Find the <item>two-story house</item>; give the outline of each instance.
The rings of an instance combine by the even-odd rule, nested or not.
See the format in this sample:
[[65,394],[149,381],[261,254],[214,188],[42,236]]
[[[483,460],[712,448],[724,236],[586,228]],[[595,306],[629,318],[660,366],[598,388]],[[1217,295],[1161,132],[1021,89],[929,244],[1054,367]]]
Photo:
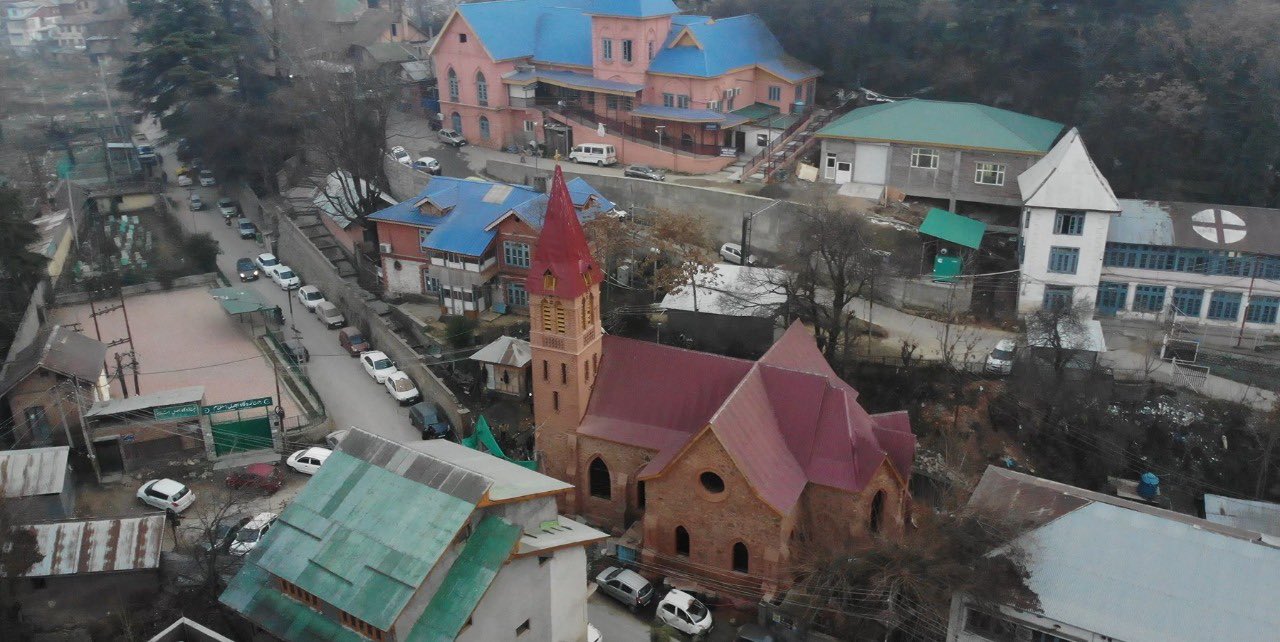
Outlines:
[[[510,311],[524,311],[529,303],[524,281],[547,204],[547,196],[527,186],[436,176],[417,196],[371,215],[377,226],[385,288],[391,293],[424,295],[439,300],[442,313],[473,316],[499,305]],[[613,210],[615,206],[579,177],[568,183],[578,217],[585,221]]]
[[451,640],[485,642],[519,641],[578,642],[586,639],[588,592],[586,546],[607,538],[606,534],[557,514],[555,496],[571,490],[571,485],[444,439],[399,444],[354,428],[280,516],[220,597],[222,603],[274,637],[289,642],[407,642]]
[[803,112],[812,102],[819,70],[788,55],[767,27],[754,14],[721,19],[680,14],[672,0],[505,0],[460,5],[449,18],[431,51],[441,89],[441,112],[445,126],[459,131],[473,143],[497,149],[536,141],[565,156],[575,144],[602,143],[614,145],[621,163],[640,163],[695,173],[715,172],[732,163],[738,145],[735,129],[753,119],[731,112],[758,102],[785,113]]
[[1008,209],[1010,226],[1013,212],[1023,204],[1015,178],[1046,154],[1064,128],[1062,124],[1014,112],[971,103],[911,99],[855,109],[820,129],[815,136],[821,142],[820,179],[826,183],[854,184],[856,194],[878,198],[889,192],[899,192],[910,198],[933,199],[950,211],[969,214]]
[[62,13],[57,3],[25,0],[9,4],[6,8],[5,23],[9,45],[16,52],[23,55],[34,53],[42,43],[57,44],[59,30],[58,26],[62,18]]

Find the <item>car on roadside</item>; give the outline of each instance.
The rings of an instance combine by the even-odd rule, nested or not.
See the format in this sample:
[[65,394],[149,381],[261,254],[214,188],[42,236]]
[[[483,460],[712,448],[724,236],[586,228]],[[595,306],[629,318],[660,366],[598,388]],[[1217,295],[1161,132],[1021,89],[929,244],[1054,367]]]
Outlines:
[[202,187],[211,187],[216,185],[216,180],[212,171],[207,169],[202,169],[199,173],[199,182]]
[[707,607],[691,595],[678,589],[672,589],[662,598],[657,608],[657,619],[663,623],[670,626],[681,632],[691,636],[703,635],[711,630],[714,624],[711,614]]
[[437,134],[440,141],[446,144],[459,148],[468,144],[466,138],[456,131],[452,129],[441,129]]
[[253,281],[258,279],[260,275],[260,271],[252,259],[246,258],[239,258],[236,263],[236,267],[239,278],[242,282]]
[[597,587],[603,593],[619,601],[633,612],[649,604],[653,597],[654,591],[652,584],[642,576],[631,570],[614,566],[610,566],[599,573],[596,578]]
[[263,491],[267,494],[272,494],[278,491],[283,485],[283,476],[278,467],[265,463],[256,463],[233,471],[225,478],[225,484],[228,488],[237,489],[251,489]]
[[265,512],[259,514],[238,530],[228,551],[234,555],[244,555],[254,550],[263,537],[271,530],[278,518],[277,513]]
[[357,357],[362,353],[372,349],[371,344],[365,339],[357,328],[353,327],[346,327],[339,330],[338,335],[339,345],[353,357]]
[[[739,265],[743,264],[741,244],[736,243],[726,243],[721,246],[719,252],[720,256],[727,262]],[[753,266],[757,264],[757,257],[753,254],[747,258],[746,265]]]
[[142,502],[157,509],[181,513],[193,504],[195,500],[195,493],[185,485],[172,479],[165,478],[149,480],[140,487],[136,495]]
[[180,170],[178,174],[177,183],[178,187],[188,187],[193,186],[194,182],[190,170]]
[[311,447],[292,453],[286,460],[286,465],[298,472],[309,475],[314,475],[332,453],[330,449],[319,447]]
[[381,351],[374,350],[365,352],[360,355],[360,361],[367,374],[379,384],[384,384],[387,378],[393,373],[398,371],[397,367],[387,355]]
[[341,442],[350,434],[351,429],[341,429],[327,434],[324,439],[326,446],[330,449],[336,449]]
[[242,217],[237,220],[237,228],[240,238],[245,239],[255,239],[258,231],[256,225],[247,219]]
[[436,403],[428,400],[417,403],[409,408],[410,424],[417,428],[423,440],[442,439],[458,442],[456,434],[453,430],[449,421]]
[[279,266],[280,262],[274,254],[270,253],[262,253],[255,257],[255,262],[262,271],[267,274],[270,275],[274,268]]
[[200,535],[200,546],[206,553],[215,549],[225,553],[229,548],[238,530],[251,520],[250,516],[238,514],[225,517],[213,525],[212,532],[202,531]]
[[1011,339],[1003,339],[998,341],[991,353],[987,356],[984,367],[985,372],[990,374],[1007,375],[1012,373],[1016,352],[1016,342]]
[[204,203],[202,197],[198,194],[194,193],[189,196],[189,209],[192,211],[200,211],[204,209]]
[[406,405],[411,404],[421,399],[421,394],[413,380],[403,371],[397,370],[385,378],[384,385],[388,393],[402,405]]
[[320,303],[325,302],[325,298],[318,288],[311,285],[299,287],[296,295],[300,303],[308,310],[313,310]]
[[401,164],[407,166],[411,165],[412,157],[404,147],[400,146],[396,146],[391,148],[389,153],[392,158]]
[[300,278],[287,266],[282,264],[277,266],[269,272],[272,279],[281,289],[287,291],[300,287],[301,283]]
[[411,165],[412,168],[425,172],[432,175],[441,175],[442,171],[442,167],[437,159],[425,156],[417,159]]
[[153,146],[146,144],[136,144],[135,146],[140,162],[145,165],[157,164],[158,160],[158,156]]
[[626,167],[624,171],[624,176],[633,178],[637,178],[655,181],[665,181],[665,171],[647,165],[635,164],[631,164]]
[[218,208],[224,217],[232,217],[237,215],[239,211],[237,202],[228,197],[223,197],[218,200]]
[[334,329],[342,327],[346,324],[345,317],[332,302],[324,301],[312,308],[316,317],[329,329]]

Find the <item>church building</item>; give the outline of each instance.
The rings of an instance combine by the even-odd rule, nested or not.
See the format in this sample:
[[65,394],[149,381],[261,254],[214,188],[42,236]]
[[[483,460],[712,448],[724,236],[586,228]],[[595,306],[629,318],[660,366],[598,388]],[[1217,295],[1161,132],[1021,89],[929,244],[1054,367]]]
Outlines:
[[746,586],[768,595],[790,584],[797,555],[806,550],[833,552],[874,533],[901,533],[910,503],[908,484],[916,443],[906,411],[870,415],[858,404],[858,392],[834,374],[804,326],[795,323],[761,359],[750,361],[607,335],[601,329],[598,303],[603,273],[590,251],[562,175],[557,166],[544,225],[533,256],[527,283],[531,316],[532,381],[538,455],[542,472],[575,485],[561,508],[616,533],[639,534],[642,569],[658,569],[667,574]]

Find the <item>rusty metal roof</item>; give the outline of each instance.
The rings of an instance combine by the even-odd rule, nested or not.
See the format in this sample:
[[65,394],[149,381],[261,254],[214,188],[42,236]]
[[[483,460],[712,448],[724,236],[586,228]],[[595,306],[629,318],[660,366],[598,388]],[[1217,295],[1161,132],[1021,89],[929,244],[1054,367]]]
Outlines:
[[0,451],[0,496],[11,498],[27,497],[59,493],[63,490],[68,463],[69,446]]
[[156,514],[147,516],[112,519],[64,521],[30,525],[36,536],[38,549],[44,558],[22,576],[31,577],[62,576],[89,573],[155,569],[159,566],[162,539],[165,521],[164,514]]

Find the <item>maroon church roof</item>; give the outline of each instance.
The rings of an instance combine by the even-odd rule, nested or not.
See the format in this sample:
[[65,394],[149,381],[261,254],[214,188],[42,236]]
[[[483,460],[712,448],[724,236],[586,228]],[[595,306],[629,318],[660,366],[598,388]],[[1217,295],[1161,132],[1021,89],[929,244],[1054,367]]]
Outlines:
[[759,495],[779,512],[789,512],[809,482],[855,492],[862,490],[882,463],[886,461],[905,480],[909,477],[916,444],[905,411],[871,416],[857,402],[857,392],[832,372],[809,333],[797,322],[757,363],[620,338],[606,336],[600,370],[580,433],[657,451],[640,473],[642,479],[659,476],[693,437],[708,425]]
[[[556,165],[545,218],[532,258],[526,281],[526,289],[530,294],[552,295],[567,299],[575,298],[581,295],[592,285],[600,283],[603,279],[603,274],[593,259],[560,166]],[[544,276],[549,273],[555,277],[553,289],[544,288]]]

